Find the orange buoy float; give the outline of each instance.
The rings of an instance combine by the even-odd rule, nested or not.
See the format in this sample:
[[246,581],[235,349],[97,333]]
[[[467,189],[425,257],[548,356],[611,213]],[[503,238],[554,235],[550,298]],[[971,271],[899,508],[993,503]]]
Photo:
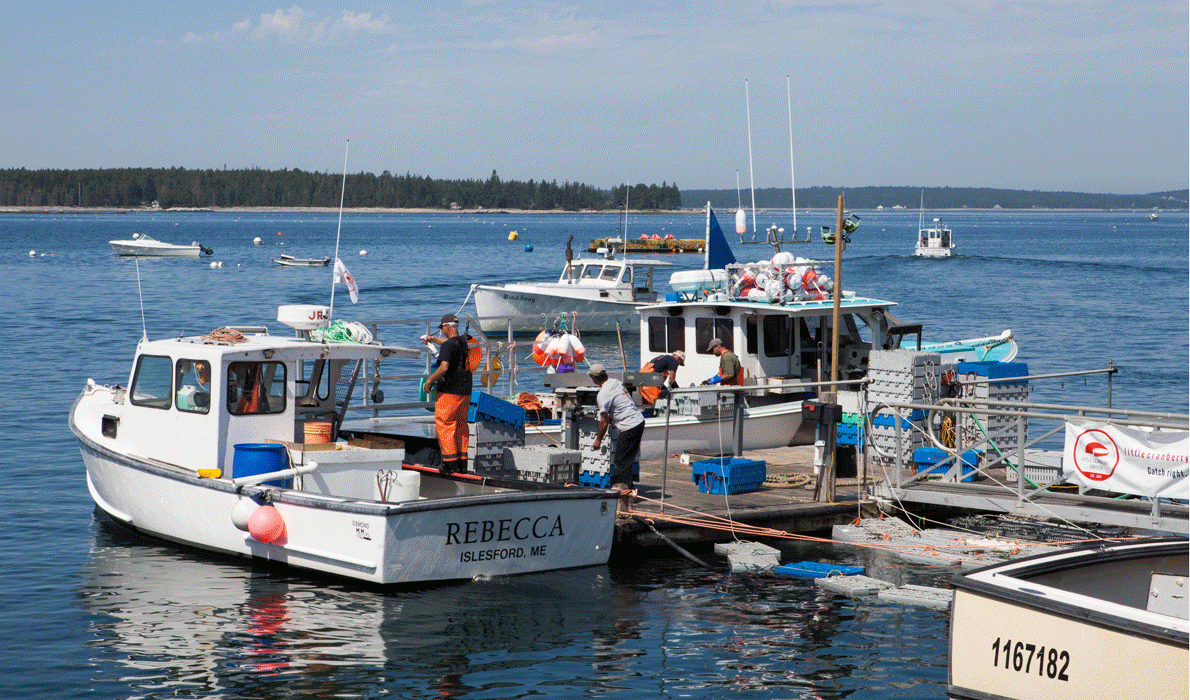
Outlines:
[[263,505],[254,511],[248,520],[248,531],[253,538],[264,543],[284,543],[286,536],[286,529],[284,521],[275,507],[271,505]]

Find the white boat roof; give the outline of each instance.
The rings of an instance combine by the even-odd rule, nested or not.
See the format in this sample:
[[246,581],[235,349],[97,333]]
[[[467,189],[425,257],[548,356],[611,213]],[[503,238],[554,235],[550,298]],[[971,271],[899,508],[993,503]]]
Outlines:
[[345,359],[405,358],[414,359],[421,357],[421,349],[377,344],[319,342],[298,337],[269,335],[258,327],[251,329],[240,329],[246,339],[242,342],[214,341],[203,336],[185,336],[176,338],[142,341],[138,347],[138,354],[161,354],[182,355],[196,359],[240,356],[258,360],[267,350],[273,353],[268,359],[290,360]]
[[[833,299],[817,301],[794,301],[782,303],[774,303],[767,301],[733,300],[720,300],[698,299],[700,300],[667,302],[644,306],[639,309],[642,313],[684,306],[706,306],[767,312],[792,314],[833,309]],[[873,308],[887,308],[898,305],[896,302],[860,297],[855,297],[853,293],[844,291],[844,297],[839,304],[842,309]]]
[[653,259],[639,258],[592,258],[580,257],[573,260],[570,265],[587,264],[596,264],[614,266],[639,267],[659,267],[674,266],[672,262]]

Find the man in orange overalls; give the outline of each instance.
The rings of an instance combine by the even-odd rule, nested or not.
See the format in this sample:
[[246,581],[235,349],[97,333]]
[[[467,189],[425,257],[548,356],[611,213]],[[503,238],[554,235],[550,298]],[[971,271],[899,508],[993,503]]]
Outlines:
[[684,366],[685,354],[681,349],[669,354],[656,357],[642,367],[640,372],[658,373],[663,375],[661,387],[647,386],[641,386],[638,390],[643,404],[650,407],[655,405],[655,401],[661,394],[663,389],[675,388],[677,384],[676,379],[676,372],[679,366]]
[[[466,472],[469,435],[467,417],[472,389],[472,374],[469,368],[467,339],[459,334],[457,317],[453,314],[447,314],[442,317],[439,328],[446,339],[441,343],[436,369],[426,380],[423,388],[428,395],[435,382],[442,378],[435,405],[435,422],[443,463],[440,472],[445,473]],[[438,339],[429,339],[432,343]]]

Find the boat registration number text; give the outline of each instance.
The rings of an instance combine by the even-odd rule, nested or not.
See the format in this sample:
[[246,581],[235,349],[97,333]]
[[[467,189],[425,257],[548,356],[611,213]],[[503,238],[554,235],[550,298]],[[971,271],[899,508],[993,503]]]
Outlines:
[[1025,673],[1035,673],[1039,676],[1064,681],[1070,681],[1067,673],[1070,663],[1070,652],[1020,641],[1006,640],[997,637],[992,646],[994,654],[993,666],[998,667],[1002,666],[1007,670]]

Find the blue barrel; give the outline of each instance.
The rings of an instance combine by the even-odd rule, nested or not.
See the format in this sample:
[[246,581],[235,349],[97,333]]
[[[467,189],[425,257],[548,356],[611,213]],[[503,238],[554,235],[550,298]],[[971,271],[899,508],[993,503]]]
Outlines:
[[[234,444],[234,452],[232,478],[238,478],[282,470],[290,467],[287,447],[283,444],[271,443]],[[263,484],[284,488],[291,488],[293,479],[280,479],[263,482]]]

